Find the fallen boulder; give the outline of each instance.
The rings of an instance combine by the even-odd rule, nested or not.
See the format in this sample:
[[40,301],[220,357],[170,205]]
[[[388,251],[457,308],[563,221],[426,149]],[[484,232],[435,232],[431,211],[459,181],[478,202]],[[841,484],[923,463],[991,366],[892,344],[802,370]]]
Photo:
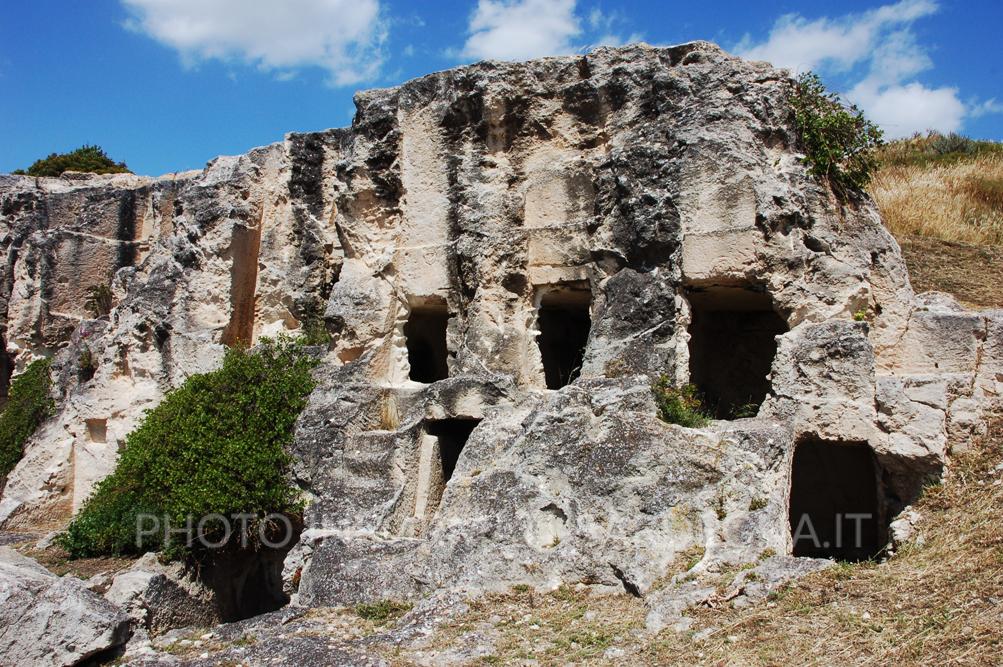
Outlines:
[[7,547],[0,547],[0,665],[7,666],[52,666],[74,665],[91,658],[114,651],[128,640],[130,633],[130,619],[116,606],[86,588],[83,582],[73,577],[57,577],[36,562]]

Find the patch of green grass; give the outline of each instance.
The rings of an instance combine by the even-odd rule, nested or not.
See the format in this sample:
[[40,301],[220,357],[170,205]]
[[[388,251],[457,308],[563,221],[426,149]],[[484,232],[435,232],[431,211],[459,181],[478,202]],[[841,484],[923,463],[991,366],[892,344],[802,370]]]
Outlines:
[[38,427],[52,412],[54,404],[50,395],[51,385],[51,362],[47,359],[41,359],[30,364],[25,371],[14,379],[10,387],[8,401],[0,414],[0,480],[6,477],[22,458],[24,445]]
[[710,415],[703,402],[696,387],[692,384],[688,384],[681,387],[675,387],[668,376],[662,375],[655,383],[652,389],[659,416],[665,422],[691,428],[699,428],[707,425],[710,421]]
[[917,133],[911,137],[900,139],[886,143],[878,150],[878,159],[882,167],[899,166],[915,166],[922,167],[951,165],[985,155],[1003,155],[1003,143],[969,138],[956,133],[944,134],[932,131],[924,135]]
[[362,604],[357,605],[354,609],[355,614],[363,619],[371,621],[378,624],[382,624],[400,617],[410,611],[413,606],[411,603],[385,599],[374,603]]
[[684,565],[684,571],[692,570],[704,558],[705,550],[703,547],[693,547],[685,553],[688,557]]

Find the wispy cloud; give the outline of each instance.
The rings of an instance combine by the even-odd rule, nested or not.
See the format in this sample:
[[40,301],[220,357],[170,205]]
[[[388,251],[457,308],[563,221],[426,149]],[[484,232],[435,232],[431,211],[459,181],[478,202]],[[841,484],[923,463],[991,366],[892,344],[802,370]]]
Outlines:
[[638,36],[623,37],[615,31],[621,20],[618,14],[606,14],[596,7],[586,17],[579,13],[576,0],[479,0],[468,25],[468,39],[458,55],[464,59],[522,60],[551,55],[563,55],[602,45],[617,45],[636,40]]
[[152,38],[178,51],[184,63],[190,66],[205,60],[215,59],[227,62],[243,62],[286,78],[302,67],[318,67],[326,70],[333,85],[348,85],[376,77],[382,62],[381,47],[387,35],[378,0],[192,0],[121,0],[130,15],[127,27]]
[[822,74],[842,76],[849,82],[845,96],[860,107],[893,138],[931,129],[947,132],[959,130],[967,118],[999,110],[994,101],[978,104],[961,102],[958,89],[950,86],[932,88],[915,79],[934,64],[925,48],[919,44],[912,29],[914,22],[939,12],[939,4],[933,0],[901,0],[867,12],[809,20],[797,14],[788,14],[777,20],[765,41],[755,42],[747,35],[734,49],[746,58],[762,60],[797,71],[814,70]]
[[981,103],[974,101],[970,103],[969,114],[972,118],[978,118],[990,114],[1003,113],[1003,103],[999,102],[994,98],[981,102]]

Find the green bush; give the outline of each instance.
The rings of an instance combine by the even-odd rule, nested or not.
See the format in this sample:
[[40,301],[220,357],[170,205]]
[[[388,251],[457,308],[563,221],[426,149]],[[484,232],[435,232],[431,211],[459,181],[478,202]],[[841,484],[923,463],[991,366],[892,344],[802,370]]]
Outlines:
[[816,74],[809,72],[797,77],[790,98],[799,138],[812,174],[827,181],[839,197],[844,197],[850,192],[859,191],[866,187],[878,167],[876,151],[882,144],[882,131],[865,117],[856,106],[844,104],[837,95],[828,92]]
[[938,134],[931,140],[930,147],[932,152],[939,156],[948,155],[954,153],[965,155],[974,155],[978,153],[979,149],[979,142],[954,132],[947,135]]
[[23,456],[23,445],[39,426],[52,412],[53,402],[50,395],[51,385],[51,362],[46,358],[31,363],[24,372],[13,380],[9,393],[8,401],[0,414],[0,480],[4,479],[9,472],[14,468]]
[[711,418],[699,395],[697,388],[693,384],[688,384],[681,387],[674,387],[667,375],[662,375],[653,386],[653,392],[659,416],[665,422],[691,428],[699,428],[708,424]]
[[[296,490],[289,480],[290,457],[285,450],[292,440],[294,424],[314,386],[310,371],[317,363],[304,352],[302,342],[284,337],[274,341],[265,339],[254,352],[234,347],[228,350],[220,370],[190,377],[144,417],[143,422],[127,438],[115,471],[99,484],[59,541],[72,557],[130,554],[162,549],[170,558],[211,556],[214,551],[198,544],[185,545],[185,535],[138,534],[137,525],[141,513],[165,518],[171,527],[183,527],[190,516],[196,521],[210,515],[254,514],[243,535],[234,532],[219,549],[231,548],[246,537],[251,548],[255,547],[261,518],[278,513],[297,521],[302,508]],[[223,526],[209,525],[203,535],[212,542],[225,540]]]
[[99,146],[85,145],[68,153],[60,154],[52,153],[47,157],[36,161],[26,170],[18,170],[13,173],[40,177],[56,177],[61,175],[66,171],[88,172],[98,174],[132,173],[123,162],[114,162]]

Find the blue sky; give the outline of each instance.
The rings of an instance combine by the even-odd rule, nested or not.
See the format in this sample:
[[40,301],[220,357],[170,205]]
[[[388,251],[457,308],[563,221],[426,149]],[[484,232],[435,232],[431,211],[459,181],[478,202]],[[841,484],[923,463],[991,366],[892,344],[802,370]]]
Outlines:
[[643,41],[660,45],[707,38],[734,52],[802,70],[815,68],[829,85],[860,105],[893,137],[926,128],[957,130],[979,138],[1003,139],[1003,58],[999,32],[1003,24],[1003,4],[997,0],[904,0],[832,2],[619,0],[451,0],[423,3],[383,0],[18,0],[7,3],[0,17],[0,173],[27,166],[38,157],[95,142],[138,173],[157,174],[200,167],[215,155],[243,153],[251,147],[279,141],[287,131],[316,130],[350,124],[355,90],[395,85],[416,76],[489,57],[512,60],[583,51],[597,45]]

